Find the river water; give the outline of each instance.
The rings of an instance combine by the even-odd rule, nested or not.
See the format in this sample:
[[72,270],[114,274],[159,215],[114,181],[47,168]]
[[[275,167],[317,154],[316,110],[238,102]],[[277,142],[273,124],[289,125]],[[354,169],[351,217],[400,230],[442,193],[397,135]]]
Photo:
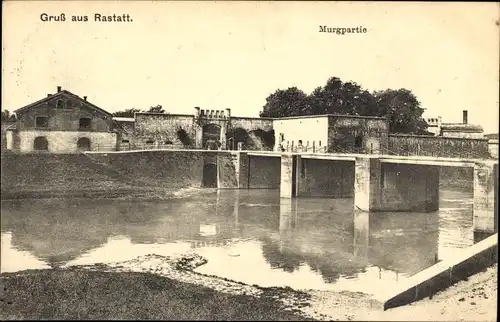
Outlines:
[[265,286],[289,286],[296,289],[311,289],[357,291],[374,295],[378,289],[395,286],[406,278],[439,261],[453,256],[459,249],[474,244],[472,221],[472,192],[456,190],[441,190],[440,195],[440,211],[433,213],[354,213],[352,199],[299,198],[290,200],[280,199],[278,190],[244,190],[240,191],[223,191],[160,202],[137,202],[114,200],[61,200],[3,201],[1,205],[1,272],[12,272],[27,269],[121,261],[152,253],[166,256],[191,251],[207,257],[208,263],[198,268],[198,272],[215,275],[250,284]]

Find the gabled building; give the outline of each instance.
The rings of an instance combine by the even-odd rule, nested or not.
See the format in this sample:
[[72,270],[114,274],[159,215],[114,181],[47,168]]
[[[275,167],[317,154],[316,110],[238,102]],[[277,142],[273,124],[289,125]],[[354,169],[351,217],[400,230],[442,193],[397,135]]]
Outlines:
[[55,153],[63,153],[92,150],[116,150],[119,134],[111,114],[103,109],[87,101],[87,97],[80,97],[66,90],[62,90],[59,85],[55,94],[49,94],[44,98],[15,111],[17,118],[16,122],[6,130],[6,149],[22,152],[45,151]]

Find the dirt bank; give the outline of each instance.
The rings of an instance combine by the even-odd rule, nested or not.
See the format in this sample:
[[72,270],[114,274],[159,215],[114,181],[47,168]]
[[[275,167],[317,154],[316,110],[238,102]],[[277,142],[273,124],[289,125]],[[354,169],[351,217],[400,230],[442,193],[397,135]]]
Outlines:
[[484,272],[473,276],[467,281],[463,281],[427,299],[402,307],[385,311],[369,308],[370,297],[360,293],[317,291],[296,291],[289,288],[264,288],[197,273],[192,270],[207,261],[197,254],[188,253],[175,257],[166,257],[152,254],[113,264],[70,267],[64,269],[27,271],[0,275],[6,288],[1,306],[0,318],[8,319],[31,318],[106,318],[238,320],[364,320],[387,321],[405,320],[410,321],[496,321],[497,265]]
[[321,320],[332,320],[379,321],[497,321],[497,264],[486,271],[472,276],[466,281],[462,281],[436,294],[432,297],[404,306],[384,311],[370,308],[366,298],[361,296],[357,299],[350,299],[346,301],[341,301],[336,294],[328,292],[307,292],[312,298],[307,302],[311,305],[302,311]]

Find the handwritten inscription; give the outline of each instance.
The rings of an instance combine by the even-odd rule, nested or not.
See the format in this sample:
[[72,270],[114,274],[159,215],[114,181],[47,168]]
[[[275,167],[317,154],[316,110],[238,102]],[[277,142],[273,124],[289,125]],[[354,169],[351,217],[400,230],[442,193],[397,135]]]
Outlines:
[[73,22],[86,22],[90,21],[99,22],[134,22],[130,14],[108,14],[94,13],[93,16],[83,15],[67,15],[64,13],[57,15],[50,15],[46,13],[42,13],[40,16],[40,20],[44,22],[64,22],[68,21]]

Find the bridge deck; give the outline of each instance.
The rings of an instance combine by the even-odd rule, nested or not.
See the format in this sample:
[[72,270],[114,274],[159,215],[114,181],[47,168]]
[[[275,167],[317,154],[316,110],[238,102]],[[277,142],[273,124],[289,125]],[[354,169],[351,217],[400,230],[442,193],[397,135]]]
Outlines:
[[434,165],[446,166],[465,167],[473,167],[475,163],[487,164],[489,165],[498,164],[498,159],[477,159],[437,157],[427,156],[407,156],[380,154],[330,153],[293,152],[262,151],[246,150],[242,151],[226,150],[212,150],[190,149],[151,149],[143,150],[113,151],[89,151],[83,152],[88,154],[123,153],[132,153],[158,151],[191,151],[213,153],[233,153],[242,152],[246,153],[250,156],[271,157],[281,157],[281,155],[299,155],[305,159],[337,160],[340,161],[355,161],[356,158],[378,158],[384,163],[400,163],[411,164]]
[[329,153],[317,153],[295,152],[253,151],[246,151],[248,155],[255,156],[280,157],[282,154],[287,155],[299,155],[303,158],[308,159],[337,160],[342,161],[353,161],[357,158],[363,157],[364,158],[375,158],[379,159],[384,163],[400,163],[411,164],[434,165],[446,166],[467,167],[473,167],[475,163],[490,164],[498,164],[498,160],[486,159],[449,158],[442,157],[420,156],[405,156],[376,154],[351,154]]

